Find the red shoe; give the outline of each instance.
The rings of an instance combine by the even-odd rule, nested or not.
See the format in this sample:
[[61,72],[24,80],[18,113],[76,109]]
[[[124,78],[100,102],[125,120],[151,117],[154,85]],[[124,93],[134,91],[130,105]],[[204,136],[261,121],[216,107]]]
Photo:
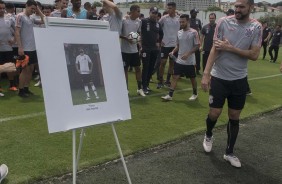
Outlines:
[[9,90],[12,91],[18,91],[18,89],[14,86],[12,87],[10,87]]

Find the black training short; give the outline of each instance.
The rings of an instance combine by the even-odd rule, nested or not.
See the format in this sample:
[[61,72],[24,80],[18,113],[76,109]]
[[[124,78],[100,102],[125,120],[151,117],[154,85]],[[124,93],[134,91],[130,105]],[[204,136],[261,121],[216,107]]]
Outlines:
[[141,65],[139,54],[138,52],[136,53],[122,53],[122,57],[124,65],[125,68],[130,66],[131,67],[137,67]]
[[0,64],[2,65],[6,63],[13,62],[13,51],[1,51],[0,54]]
[[161,58],[163,59],[167,59],[169,55],[169,53],[173,51],[174,47],[161,47]]
[[93,81],[92,80],[91,74],[81,74],[80,78],[81,76],[81,80],[83,84],[87,84]]
[[178,63],[174,63],[174,75],[180,75],[184,74],[186,77],[190,78],[194,78],[196,77],[195,66],[193,65],[183,65]]
[[214,77],[211,77],[210,91],[208,92],[210,93],[209,100],[209,106],[213,108],[222,108],[224,105],[226,98],[228,103],[228,107],[231,109],[238,110],[242,110],[245,104],[246,99],[247,85],[247,77],[241,79],[230,81],[225,80]]

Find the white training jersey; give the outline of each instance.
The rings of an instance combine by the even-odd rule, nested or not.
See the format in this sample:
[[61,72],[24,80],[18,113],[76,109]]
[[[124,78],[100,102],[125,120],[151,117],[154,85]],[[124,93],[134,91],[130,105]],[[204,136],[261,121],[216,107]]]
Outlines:
[[185,53],[190,51],[195,47],[200,45],[200,43],[198,33],[195,29],[189,28],[188,30],[184,31],[183,29],[178,31],[178,33],[177,42],[179,46],[178,57],[176,62],[183,65],[195,65],[196,63],[195,57],[195,53],[194,53],[187,58],[186,60],[182,60],[181,58]]
[[82,75],[83,74],[90,74],[90,72],[91,72],[89,67],[89,63],[93,63],[92,62],[89,56],[85,54],[83,55],[78,55],[76,58],[76,64],[79,64],[80,70]]
[[[252,46],[256,46],[260,47],[261,45],[262,31],[262,27],[260,23],[256,20],[251,18],[249,22],[243,24],[238,22],[234,15],[232,16],[224,17],[219,20],[215,29],[214,37],[214,41],[217,40],[222,40],[227,39],[230,43],[232,45],[237,48],[244,50],[248,50]],[[211,72],[212,76],[225,80],[236,80],[244,78],[247,76],[247,63],[248,59],[237,54],[231,52],[225,51],[220,51],[216,59]]]
[[[130,18],[124,19],[123,18],[122,27],[121,35],[128,38],[129,33],[132,32],[136,32],[140,33],[141,31],[141,21],[138,17],[136,20],[132,20]],[[128,40],[121,39],[121,51],[124,53],[137,53],[138,51],[137,47],[137,43],[134,43],[134,44],[127,41]]]
[[13,38],[14,27],[14,23],[11,18],[6,18],[2,17],[4,18],[0,18],[0,50],[1,52],[6,51],[12,51],[12,47],[9,43]]

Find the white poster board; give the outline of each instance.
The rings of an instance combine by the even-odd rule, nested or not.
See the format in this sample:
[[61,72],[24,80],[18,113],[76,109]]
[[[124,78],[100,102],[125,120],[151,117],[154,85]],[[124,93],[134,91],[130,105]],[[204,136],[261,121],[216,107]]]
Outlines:
[[[124,120],[131,119],[128,95],[125,78],[118,35],[118,33],[105,30],[70,28],[50,27],[48,28],[34,28],[34,32],[42,84],[49,133],[69,130],[99,124]],[[78,55],[80,55],[81,50],[88,56],[93,64],[92,72],[88,75],[87,79],[76,69],[76,60]],[[85,86],[87,82],[90,99],[88,99]],[[90,75],[91,80],[88,84]],[[94,92],[92,83],[94,84]]]

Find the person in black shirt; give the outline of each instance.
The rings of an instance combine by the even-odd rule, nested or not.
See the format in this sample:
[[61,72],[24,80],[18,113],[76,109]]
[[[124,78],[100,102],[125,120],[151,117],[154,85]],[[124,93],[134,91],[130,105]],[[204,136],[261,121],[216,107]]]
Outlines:
[[150,10],[149,17],[141,20],[141,45],[140,49],[142,60],[142,84],[143,90],[145,94],[149,94],[150,89],[149,88],[149,82],[151,78],[154,68],[157,57],[160,47],[160,26],[158,22],[157,23],[158,9],[157,7],[151,7]]
[[271,29],[268,27],[267,22],[263,22],[262,24],[263,30],[262,40],[263,54],[263,59],[264,61],[267,52],[267,48],[269,41],[271,37]]
[[[201,19],[195,18],[197,17],[197,13],[198,13],[200,12],[196,9],[192,9],[190,12],[191,17],[190,20],[190,27],[196,30],[197,30],[198,34],[201,35],[199,34],[202,28],[202,24],[200,20]],[[197,75],[201,75],[200,72],[200,59],[201,61],[200,55],[200,51],[199,49],[195,52],[196,62],[196,73]],[[202,44],[201,42],[200,44]]]
[[[277,59],[278,55],[279,47],[279,45],[281,41],[282,33],[281,29],[281,25],[277,25],[274,34],[273,32],[272,40],[271,44],[269,48],[270,61],[271,62],[275,63]],[[273,58],[273,54],[272,52],[274,49],[274,56]]]
[[200,47],[200,51],[203,51],[203,62],[202,60],[203,72],[205,69],[206,63],[210,53],[213,43],[213,38],[216,25],[215,21],[216,19],[216,15],[215,13],[211,13],[210,15],[209,13],[209,21],[210,23],[205,25],[202,29],[201,32],[202,36],[201,37],[201,42],[203,45],[203,47]]

